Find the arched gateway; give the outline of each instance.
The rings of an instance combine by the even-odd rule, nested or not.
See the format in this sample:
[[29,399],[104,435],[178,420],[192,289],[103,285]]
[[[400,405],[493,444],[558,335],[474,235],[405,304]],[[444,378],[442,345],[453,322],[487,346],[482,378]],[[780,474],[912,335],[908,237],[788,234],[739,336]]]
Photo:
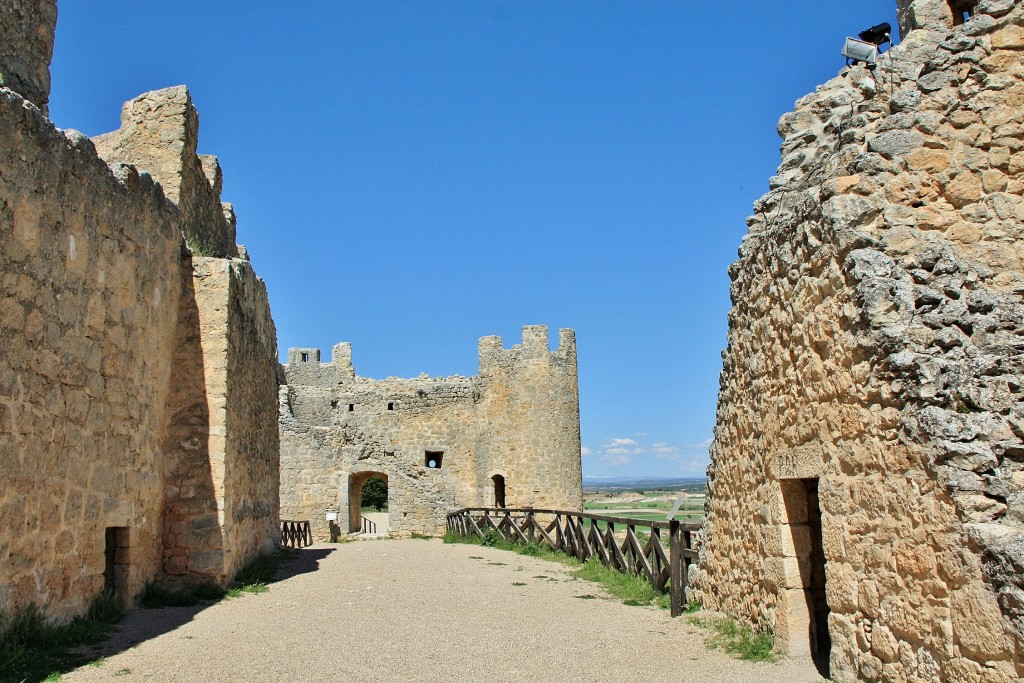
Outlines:
[[[348,497],[349,525],[348,532],[353,533],[360,532],[385,535],[389,532],[388,516],[386,512],[362,514],[362,497],[364,485],[372,479],[379,479],[388,485],[388,476],[385,472],[374,471],[355,472],[349,476]],[[364,524],[364,515],[367,520]]]

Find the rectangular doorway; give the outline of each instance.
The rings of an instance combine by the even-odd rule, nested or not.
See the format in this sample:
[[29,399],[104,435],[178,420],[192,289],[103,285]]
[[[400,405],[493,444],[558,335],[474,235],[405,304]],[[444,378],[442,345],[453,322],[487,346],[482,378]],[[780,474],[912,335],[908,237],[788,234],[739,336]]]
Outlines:
[[811,639],[812,656],[819,671],[826,678],[830,677],[828,672],[831,644],[828,624],[829,610],[826,595],[825,559],[823,550],[821,514],[818,491],[819,479],[805,479],[801,481],[806,491],[810,542],[810,579],[808,589],[812,612]]
[[105,531],[105,554],[104,591],[113,594],[118,601],[123,603],[125,599],[129,566],[129,527],[108,527]]
[[824,555],[822,537],[822,517],[819,499],[819,480],[815,478],[784,480],[780,481],[786,516],[786,535],[792,539],[791,547],[787,549],[786,556],[792,554],[799,576],[793,576],[787,583],[791,597],[787,602],[791,653],[809,651],[820,674],[828,679],[831,642],[828,625],[829,611],[826,595],[826,559]]

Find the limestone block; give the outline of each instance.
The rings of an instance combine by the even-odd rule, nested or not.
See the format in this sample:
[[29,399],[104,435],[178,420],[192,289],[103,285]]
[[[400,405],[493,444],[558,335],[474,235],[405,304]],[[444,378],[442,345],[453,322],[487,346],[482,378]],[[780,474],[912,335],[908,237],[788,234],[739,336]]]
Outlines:
[[991,35],[991,44],[993,49],[998,50],[1004,49],[1009,50],[1020,50],[1024,49],[1024,27],[1017,25],[1011,24],[998,30]]
[[774,631],[777,649],[792,657],[801,657],[810,655],[809,623],[811,618],[806,593],[803,589],[796,588],[782,591],[779,595],[779,602],[776,608]]
[[988,590],[977,583],[973,583],[951,593],[950,606],[954,638],[962,653],[969,658],[982,661],[991,660],[1004,660],[1009,658],[1010,648],[1003,629],[1001,614],[995,596]]

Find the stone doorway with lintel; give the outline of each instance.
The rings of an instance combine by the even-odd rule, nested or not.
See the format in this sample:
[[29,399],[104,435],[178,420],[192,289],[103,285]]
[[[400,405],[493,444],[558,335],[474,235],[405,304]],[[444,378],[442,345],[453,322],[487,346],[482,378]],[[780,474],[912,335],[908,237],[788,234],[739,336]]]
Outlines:
[[[371,479],[379,479],[388,485],[388,474],[377,471],[354,472],[349,476],[348,499],[349,524],[348,533],[360,533],[370,536],[386,536],[390,533],[389,512],[367,513],[362,513],[362,495],[364,485]],[[388,486],[388,501],[391,502],[391,490]]]
[[772,468],[777,484],[777,540],[774,544],[776,556],[768,560],[772,565],[770,572],[778,594],[774,628],[777,647],[790,656],[811,656],[820,674],[829,679],[831,643],[828,621],[830,610],[826,595],[826,559],[823,546],[822,514],[819,499],[819,484],[823,467],[821,451],[812,445],[777,453]]

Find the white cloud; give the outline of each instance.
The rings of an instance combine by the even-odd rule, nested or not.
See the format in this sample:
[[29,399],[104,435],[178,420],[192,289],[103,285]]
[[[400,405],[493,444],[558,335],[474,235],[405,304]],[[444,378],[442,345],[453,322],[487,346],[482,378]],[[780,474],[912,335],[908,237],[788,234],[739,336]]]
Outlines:
[[595,465],[600,467],[621,468],[632,465],[632,469],[639,471],[661,471],[665,473],[701,473],[706,465],[707,450],[712,440],[710,438],[698,443],[689,443],[677,445],[664,441],[657,441],[650,444],[646,443],[647,432],[635,432],[635,438],[621,437],[608,439],[599,448],[591,449],[584,446],[581,450],[583,455],[595,456]]
[[606,451],[600,458],[601,464],[612,467],[616,467],[632,463],[634,458],[628,453],[613,453]]

